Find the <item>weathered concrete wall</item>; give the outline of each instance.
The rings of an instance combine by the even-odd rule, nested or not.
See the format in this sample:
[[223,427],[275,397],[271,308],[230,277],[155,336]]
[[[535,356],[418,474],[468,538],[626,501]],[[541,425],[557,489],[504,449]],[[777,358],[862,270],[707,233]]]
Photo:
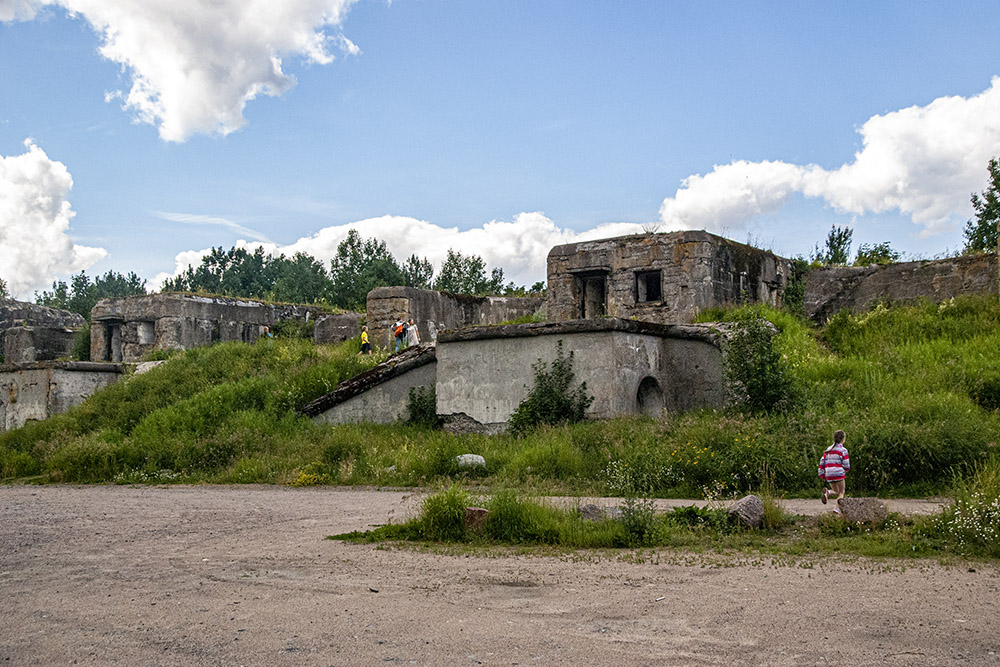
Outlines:
[[29,420],[42,420],[56,414],[60,414],[81,403],[99,389],[121,379],[123,370],[121,365],[84,362],[40,362],[29,364],[0,364],[0,431],[18,428]]
[[336,390],[311,402],[299,411],[321,423],[340,423],[361,422],[388,423],[409,417],[407,407],[410,388],[433,387],[436,380],[435,344],[423,344],[408,349],[391,357],[387,361],[356,377],[341,383]]
[[747,300],[780,306],[792,263],[774,254],[701,231],[684,231],[671,233],[628,236],[556,246],[550,250],[548,257],[548,320],[557,321],[608,316],[662,323],[688,323],[703,309]]
[[254,300],[177,294],[154,294],[122,299],[105,299],[98,302],[91,312],[91,360],[136,362],[153,349],[188,349],[228,341],[253,342],[261,335],[265,326],[272,327],[279,321],[288,319],[309,320],[326,313],[319,307],[271,304]]
[[436,341],[441,331],[474,326],[489,325],[533,315],[545,307],[544,297],[479,297],[405,287],[384,287],[372,290],[367,297],[367,321],[371,343],[389,348],[394,345],[391,327],[399,318],[414,319],[423,342]]
[[28,363],[36,361],[48,361],[68,357],[72,354],[74,339],[76,334],[75,330],[64,328],[40,327],[13,327],[6,330],[3,335],[4,342],[3,346],[5,363]]
[[934,301],[940,301],[964,294],[995,293],[998,288],[998,271],[997,256],[993,254],[979,254],[936,260],[927,260],[866,267],[834,267],[814,269],[807,274],[803,302],[807,316],[818,322],[823,322],[844,308],[858,312],[866,311],[880,301],[904,302],[924,298]]
[[556,246],[548,253],[548,320],[555,321],[610,316],[670,324],[690,323],[702,309],[746,300],[780,305],[791,269],[791,262],[772,253],[701,231],[628,236]]
[[59,329],[79,329],[86,324],[86,319],[77,314],[66,311],[13,300],[0,298],[0,354],[6,358],[5,345],[5,332],[10,328],[22,326]]
[[574,353],[573,368],[577,382],[586,382],[588,393],[595,397],[587,415],[598,418],[644,413],[657,416],[664,411],[721,406],[727,401],[722,376],[722,356],[717,335],[707,325],[663,325],[613,318],[478,328],[446,333],[439,337],[437,355],[437,412],[443,416],[464,415],[494,430],[503,426],[534,384],[533,365],[540,359],[550,364],[556,357],[560,340],[565,354]]
[[365,316],[361,313],[348,312],[338,314],[322,315],[318,316],[314,330],[314,342],[318,344],[327,344],[338,343],[360,335],[361,323]]

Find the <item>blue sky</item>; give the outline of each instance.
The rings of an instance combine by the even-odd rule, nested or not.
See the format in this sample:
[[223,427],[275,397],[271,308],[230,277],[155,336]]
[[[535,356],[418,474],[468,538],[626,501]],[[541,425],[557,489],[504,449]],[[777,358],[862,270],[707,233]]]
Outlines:
[[273,252],[305,251],[327,260],[350,228],[384,239],[401,261],[412,252],[440,263],[449,247],[479,254],[521,284],[545,278],[544,254],[555,243],[656,229],[703,228],[789,256],[808,254],[834,224],[851,226],[856,245],[886,241],[913,258],[933,256],[961,247],[963,223],[972,215],[969,194],[985,188],[987,159],[1000,153],[1000,71],[995,48],[1000,22],[994,3],[844,2],[544,2],[419,0],[174,0],[138,0],[123,8],[108,0],[0,0],[0,275],[20,299],[76,272],[137,271],[153,287],[211,247],[260,243]]

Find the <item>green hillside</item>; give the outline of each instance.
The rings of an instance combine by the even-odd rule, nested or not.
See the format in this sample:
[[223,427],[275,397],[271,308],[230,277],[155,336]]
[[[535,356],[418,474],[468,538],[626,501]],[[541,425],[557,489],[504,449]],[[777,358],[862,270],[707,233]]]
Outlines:
[[[817,493],[816,462],[835,429],[845,429],[853,465],[847,485],[851,494],[922,495],[946,492],[978,462],[996,456],[1000,425],[1000,309],[995,296],[902,307],[882,307],[860,316],[839,315],[819,330],[781,311],[761,311],[780,328],[777,343],[793,399],[785,411],[752,415],[735,410],[691,412],[663,419],[632,418],[539,429],[523,437],[452,435],[421,426],[317,425],[295,413],[294,409],[379,360],[357,356],[357,342],[319,347],[297,340],[262,341],[252,346],[228,343],[175,355],[164,365],[101,391],[72,412],[0,435],[0,478],[50,482],[167,482],[425,485],[453,478],[476,484],[515,486],[538,492],[700,497],[718,497],[765,487],[790,495]],[[484,455],[487,470],[469,480],[455,468],[454,457],[465,452]],[[750,310],[705,313],[705,318],[740,319]]]

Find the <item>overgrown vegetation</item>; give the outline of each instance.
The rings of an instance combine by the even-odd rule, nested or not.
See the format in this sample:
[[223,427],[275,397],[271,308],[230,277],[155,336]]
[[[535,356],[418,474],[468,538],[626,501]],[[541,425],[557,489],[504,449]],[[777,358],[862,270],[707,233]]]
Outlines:
[[735,405],[752,413],[764,413],[789,408],[793,400],[791,382],[786,371],[786,364],[775,344],[776,330],[761,314],[760,309],[748,308],[736,322],[725,349],[725,377],[729,391]]
[[586,411],[593,401],[593,397],[588,395],[585,382],[574,388],[575,376],[573,370],[573,351],[566,356],[563,351],[563,343],[560,339],[557,343],[556,358],[552,361],[550,370],[549,364],[540,359],[532,366],[534,374],[534,384],[529,393],[516,408],[509,421],[509,428],[512,434],[523,436],[532,429],[542,425],[553,425],[581,422]]
[[[466,485],[516,488],[544,494],[621,495],[633,488],[636,497],[731,497],[769,485],[775,496],[816,494],[816,461],[837,427],[847,431],[853,466],[848,479],[848,493],[908,496],[950,492],[955,482],[996,457],[1000,417],[1000,306],[992,296],[899,307],[881,306],[863,315],[840,314],[818,331],[786,312],[757,307],[705,314],[734,321],[761,314],[778,328],[771,342],[797,399],[784,411],[702,410],[658,420],[640,417],[535,427],[516,435],[457,435],[419,425],[320,425],[298,415],[294,409],[385,357],[358,355],[357,340],[333,348],[284,337],[251,345],[229,343],[172,355],[165,365],[102,391],[71,412],[0,435],[0,477],[43,481],[120,482],[311,483],[418,486],[462,480]],[[454,457],[467,453],[483,455],[488,466],[475,476],[459,470]]]
[[[465,544],[477,547],[500,545],[535,545],[574,549],[683,547],[690,550],[723,552],[750,551],[795,557],[829,554],[903,558],[1000,558],[1000,467],[996,460],[979,468],[970,480],[962,482],[956,503],[936,515],[906,517],[892,513],[883,522],[868,524],[851,523],[829,514],[806,520],[788,516],[772,501],[761,529],[744,529],[725,510],[710,504],[704,508],[693,505],[657,512],[651,501],[629,502],[597,519],[586,519],[577,507],[560,507],[505,487],[484,498],[456,485],[427,497],[419,516],[399,524],[387,524],[370,531],[356,531],[329,538],[361,542],[408,541]],[[465,510],[476,505],[489,511],[480,529],[466,522]]]

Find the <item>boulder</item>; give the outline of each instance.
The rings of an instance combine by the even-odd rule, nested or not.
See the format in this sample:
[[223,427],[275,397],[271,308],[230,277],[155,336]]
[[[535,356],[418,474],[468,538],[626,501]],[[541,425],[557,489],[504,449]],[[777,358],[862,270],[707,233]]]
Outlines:
[[466,530],[470,532],[476,532],[481,531],[488,515],[488,510],[480,507],[466,507],[464,514],[464,525]]
[[584,520],[593,521],[598,521],[602,520],[607,516],[606,511],[604,508],[592,503],[588,503],[579,507],[578,510]]
[[478,467],[485,468],[486,464],[484,457],[474,454],[464,454],[456,457],[456,462],[459,468],[459,469],[480,468]]
[[743,527],[755,529],[760,527],[763,523],[764,511],[764,505],[762,500],[758,496],[752,495],[748,495],[733,503],[728,512],[729,516],[738,520]]
[[860,497],[856,498],[844,498],[838,502],[843,520],[859,523],[878,523],[884,521],[887,517],[887,507],[882,500],[872,497]]

